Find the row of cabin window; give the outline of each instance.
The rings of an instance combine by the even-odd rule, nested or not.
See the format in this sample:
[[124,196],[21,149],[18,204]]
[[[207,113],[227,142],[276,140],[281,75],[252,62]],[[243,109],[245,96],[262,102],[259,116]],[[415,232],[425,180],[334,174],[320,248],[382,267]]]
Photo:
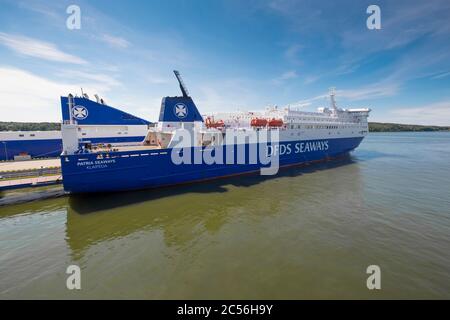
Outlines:
[[330,121],[330,119],[323,117],[325,118],[301,118],[289,119],[291,122],[295,120],[306,121]]
[[[354,126],[342,126],[332,125],[328,126],[322,125],[304,125],[303,128],[306,129],[336,129],[340,128],[340,129],[356,127]],[[300,125],[290,125],[290,129],[300,129],[303,127]]]
[[[363,134],[365,133],[369,133],[366,131],[361,131],[359,133]],[[299,136],[301,136],[301,133],[299,132],[296,134]],[[294,133],[290,133],[291,136],[294,136]],[[337,134],[342,134],[339,132],[337,132]],[[327,132],[329,133],[330,136],[331,134],[331,132]],[[352,131],[352,134],[354,134],[354,131]]]
[[[291,122],[292,122],[296,120],[299,121],[299,120],[302,121],[339,121],[337,120],[333,120],[328,117],[325,117],[321,118],[286,118]],[[358,119],[358,117],[356,116],[350,116],[346,117],[343,117],[338,120],[351,119]]]

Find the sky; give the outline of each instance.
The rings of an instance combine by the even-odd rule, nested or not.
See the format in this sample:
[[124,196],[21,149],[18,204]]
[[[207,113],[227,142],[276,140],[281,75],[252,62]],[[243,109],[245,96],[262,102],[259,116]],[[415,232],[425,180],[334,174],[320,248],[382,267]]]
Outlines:
[[[243,110],[259,110],[271,105],[298,107],[308,111],[329,104],[327,94],[330,87],[335,87],[338,106],[345,108],[368,107],[372,109],[370,121],[450,126],[450,0],[333,1],[313,0],[197,0],[137,1],[100,0],[42,1],[0,0],[0,121],[60,121],[59,97],[71,93],[80,94],[81,88],[92,97],[97,92],[108,104],[151,121],[157,121],[162,96],[181,95],[172,70],[179,70],[201,113]],[[381,29],[368,30],[366,22],[370,15],[365,11],[372,3],[380,7]],[[66,11],[71,4],[80,7],[80,29],[68,29],[66,22],[70,15]]]

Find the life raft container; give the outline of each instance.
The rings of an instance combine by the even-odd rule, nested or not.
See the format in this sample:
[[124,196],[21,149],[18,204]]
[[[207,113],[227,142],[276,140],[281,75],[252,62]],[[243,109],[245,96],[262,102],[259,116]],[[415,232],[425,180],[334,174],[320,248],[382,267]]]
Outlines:
[[214,120],[209,117],[207,117],[205,121],[205,124],[207,128],[215,128],[217,129],[225,127],[223,126],[225,125],[223,120],[214,121]]
[[262,118],[253,118],[250,123],[251,126],[254,127],[263,127],[267,126],[268,121],[266,119]]
[[268,124],[270,128],[271,127],[282,127],[283,125],[283,121],[282,119],[278,119],[272,118],[274,119],[269,120]]

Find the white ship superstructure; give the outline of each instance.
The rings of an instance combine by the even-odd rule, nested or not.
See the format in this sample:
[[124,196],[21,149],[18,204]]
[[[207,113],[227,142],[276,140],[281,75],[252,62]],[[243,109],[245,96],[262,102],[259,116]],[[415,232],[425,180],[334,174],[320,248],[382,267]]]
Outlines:
[[[368,123],[367,119],[370,112],[370,108],[343,109],[336,106],[333,89],[330,93],[331,107],[319,107],[316,112],[309,112],[289,107],[289,106],[281,108],[276,106],[272,107],[268,107],[263,111],[231,112],[223,112],[207,114],[203,115],[205,119],[210,119],[213,124],[223,120],[224,128],[249,129],[253,129],[270,128],[269,120],[281,120],[278,124],[280,135],[280,141],[289,141],[303,139],[320,139],[365,136],[368,132]],[[262,119],[268,122],[264,125],[258,126],[256,120]]]

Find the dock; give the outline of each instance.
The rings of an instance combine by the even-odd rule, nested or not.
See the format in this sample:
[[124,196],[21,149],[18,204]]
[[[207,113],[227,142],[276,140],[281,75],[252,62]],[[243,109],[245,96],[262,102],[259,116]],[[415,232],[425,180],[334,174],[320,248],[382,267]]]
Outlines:
[[60,163],[60,159],[40,159],[38,160],[16,161],[10,161],[0,162],[0,190],[8,190],[30,187],[44,186],[61,183],[62,181]]
[[53,175],[51,176],[42,176],[38,177],[21,179],[7,180],[0,180],[0,190],[8,190],[29,187],[45,186],[50,185],[57,184],[62,182],[62,175]]
[[60,158],[55,158],[57,159],[51,158],[53,159],[25,160],[27,161],[4,161],[0,162],[0,174],[7,172],[14,172],[28,170],[36,170],[44,168],[60,168]]

